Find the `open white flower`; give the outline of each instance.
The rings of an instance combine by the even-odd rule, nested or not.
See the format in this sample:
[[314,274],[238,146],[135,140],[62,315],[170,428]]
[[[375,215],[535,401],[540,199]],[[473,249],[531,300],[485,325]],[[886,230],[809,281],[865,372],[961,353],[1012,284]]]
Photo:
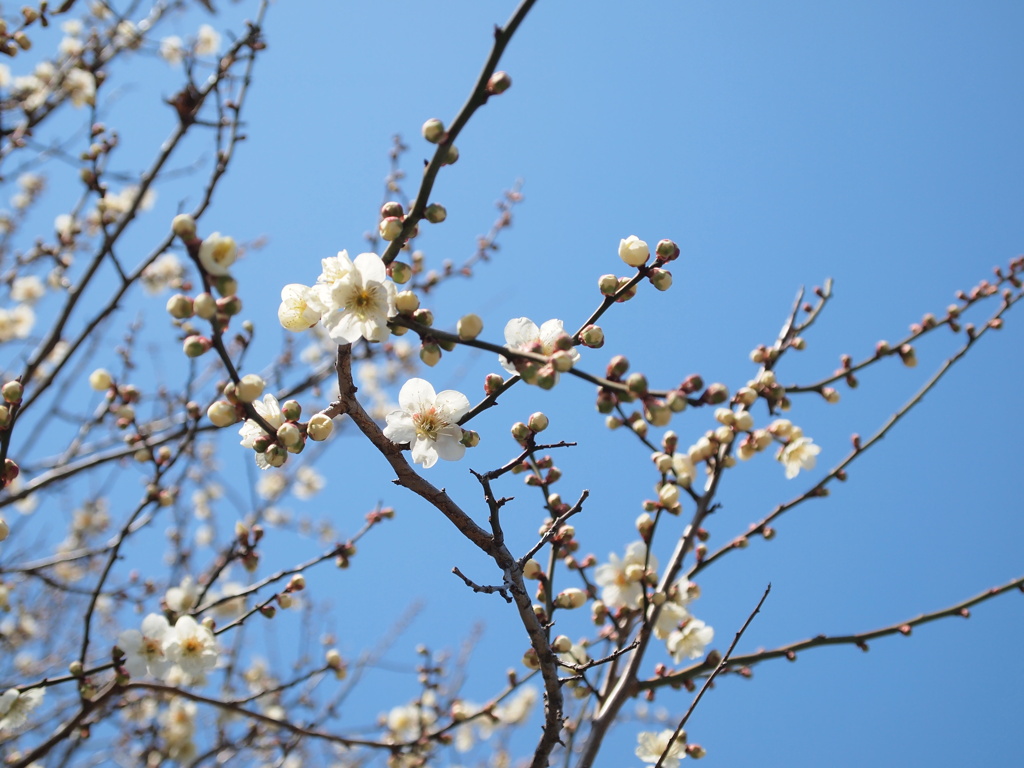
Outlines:
[[713,640],[714,634],[713,628],[707,626],[704,622],[697,619],[690,619],[682,629],[671,632],[666,641],[667,650],[673,657],[676,663],[680,663],[684,659],[697,659],[704,655],[706,646]]
[[780,452],[778,458],[784,465],[787,479],[795,478],[801,469],[810,470],[816,466],[816,457],[820,452],[820,446],[814,445],[811,438],[800,436],[791,440]]
[[[252,403],[257,412],[275,429],[281,426],[286,421],[276,398],[271,394],[266,394],[262,402],[257,400]],[[247,448],[253,448],[255,440],[266,434],[260,425],[253,420],[248,419],[238,432],[242,436],[241,445]],[[255,453],[256,462],[260,469],[268,469],[270,465],[263,453]]]
[[465,446],[461,443],[462,431],[457,422],[470,410],[470,403],[464,394],[453,390],[446,390],[436,394],[429,382],[419,378],[412,378],[404,384],[399,394],[399,409],[386,415],[387,425],[384,430],[385,437],[397,444],[408,443],[411,447],[413,461],[429,469],[440,458],[451,461],[461,459],[465,452]]
[[609,562],[598,566],[594,575],[596,583],[602,587],[601,599],[609,608],[628,607],[637,607],[641,601],[643,589],[641,583],[647,570],[657,572],[657,559],[652,555],[648,556],[646,546],[638,541],[630,544],[623,559],[614,554],[609,554]]
[[167,658],[177,664],[184,673],[193,677],[199,676],[214,667],[217,661],[217,646],[213,633],[205,626],[196,622],[193,617],[186,615],[178,618],[172,631],[168,632],[164,650]]
[[29,714],[41,701],[44,695],[44,688],[35,688],[21,692],[13,687],[0,695],[0,733],[16,729],[25,723]]
[[158,679],[162,679],[171,666],[171,661],[165,656],[164,645],[171,627],[164,616],[151,613],[142,622],[141,631],[133,629],[122,631],[118,638],[117,645],[125,654],[123,665],[133,678],[143,677],[149,674]]
[[[565,333],[563,321],[556,319],[548,320],[539,327],[527,317],[521,317],[510,320],[505,326],[504,333],[507,347],[514,351],[534,352],[539,354],[550,355],[556,351],[555,341]],[[513,362],[501,355],[499,361],[503,368],[510,373],[514,374],[518,372]],[[580,356],[579,351],[572,347],[569,351],[573,362],[577,361]]]
[[362,253],[351,261],[345,251],[341,251],[336,258],[322,260],[323,272],[311,292],[322,307],[322,322],[331,339],[337,343],[353,343],[362,337],[370,341],[384,341],[391,335],[386,322],[397,314],[395,303],[397,292],[394,284],[387,276],[386,267],[380,257],[372,253]]
[[305,331],[321,320],[322,307],[311,288],[300,284],[288,284],[281,289],[281,303],[278,310],[278,317],[281,324],[285,329],[296,332]]
[[[663,768],[678,768],[679,761],[686,757],[685,750],[685,738],[683,734],[674,742],[671,742],[674,730],[666,729],[658,733],[654,732],[641,732],[638,736],[638,745],[635,751],[636,756],[646,763],[657,764],[660,760]],[[661,760],[663,754],[666,759]]]

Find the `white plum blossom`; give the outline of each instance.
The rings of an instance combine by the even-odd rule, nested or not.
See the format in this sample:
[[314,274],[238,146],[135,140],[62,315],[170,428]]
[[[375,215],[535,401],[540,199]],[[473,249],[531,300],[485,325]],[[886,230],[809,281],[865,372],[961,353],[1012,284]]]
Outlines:
[[323,309],[311,288],[300,284],[288,284],[281,289],[281,303],[278,310],[278,317],[281,324],[285,329],[296,332],[307,330],[320,321]]
[[217,53],[220,46],[220,35],[209,24],[204,24],[199,27],[194,50],[197,55],[202,56],[213,55]]
[[387,425],[384,430],[385,437],[397,444],[410,444],[413,462],[428,468],[434,465],[439,458],[451,461],[461,459],[465,452],[465,447],[462,443],[462,431],[457,422],[470,410],[470,403],[465,395],[454,390],[446,390],[436,394],[429,382],[419,378],[412,378],[404,384],[399,393],[399,410],[393,411],[386,416]]
[[[275,429],[284,424],[285,419],[277,399],[271,394],[266,394],[262,401],[257,400],[252,403],[257,412]],[[248,419],[238,431],[242,438],[241,445],[252,450],[255,440],[266,434],[260,425],[252,419]],[[259,469],[268,469],[270,465],[263,453],[255,453],[255,459]]]
[[785,467],[786,478],[791,479],[797,476],[801,469],[810,470],[816,466],[816,458],[821,450],[820,446],[814,444],[812,439],[801,436],[794,437],[780,452],[778,458]]
[[657,560],[653,554],[648,555],[646,546],[638,541],[628,545],[624,559],[620,560],[616,554],[610,554],[608,563],[598,566],[595,571],[595,582],[602,587],[601,599],[609,608],[628,607],[637,607],[641,601],[643,592],[641,583],[647,570],[657,572]]
[[186,51],[182,39],[178,36],[168,36],[161,40],[159,50],[159,55],[171,66],[181,63],[184,58]]
[[210,629],[196,621],[192,616],[185,615],[178,618],[172,631],[168,632],[164,651],[168,659],[172,661],[186,674],[194,678],[213,668],[217,662],[217,648],[214,636]]
[[159,256],[150,264],[144,268],[140,276],[142,284],[147,294],[156,294],[168,288],[180,288],[186,276],[185,268],[181,261],[174,253],[164,253]]
[[10,298],[15,301],[32,304],[38,301],[45,294],[45,287],[42,281],[38,276],[32,275],[14,278],[11,285],[10,292]]
[[322,260],[323,271],[313,291],[322,311],[321,320],[332,341],[339,344],[352,343],[361,338],[371,341],[385,341],[391,336],[386,322],[397,314],[395,303],[397,291],[393,282],[387,277],[386,266],[378,254],[364,253],[351,260],[345,251],[340,251],[337,257]]
[[[670,729],[666,729],[660,732],[641,732],[638,736],[638,745],[635,751],[636,756],[645,763],[656,764],[660,761],[663,768],[678,768],[680,760],[686,757],[684,737],[682,733],[679,738],[672,742],[674,731]],[[661,760],[664,753],[665,758]]]
[[192,576],[186,575],[177,587],[171,587],[166,591],[164,600],[168,610],[178,613],[190,610],[198,604],[199,588]]
[[[519,317],[511,320],[505,325],[504,334],[507,348],[514,351],[532,352],[544,355],[550,355],[557,351],[555,345],[556,340],[565,333],[563,321],[556,319],[548,320],[539,327],[527,317]],[[499,362],[505,370],[513,374],[518,373],[513,361],[499,355]],[[572,347],[568,352],[574,364],[580,357],[579,351]]]
[[681,629],[671,632],[666,641],[667,649],[677,664],[684,659],[697,659],[704,655],[706,646],[713,640],[714,634],[713,629],[700,620],[691,618]]
[[216,276],[227,275],[229,267],[234,263],[237,257],[237,246],[235,240],[228,236],[223,236],[218,232],[214,232],[203,240],[199,250],[198,258],[200,263],[208,274]]
[[0,695],[0,733],[17,729],[26,722],[29,713],[41,702],[44,695],[44,688],[35,688],[23,691],[12,688]]
[[117,645],[125,654],[123,665],[132,678],[144,677],[149,674],[158,679],[163,679],[172,664],[167,657],[164,648],[170,629],[167,619],[162,615],[151,613],[144,618],[140,630],[131,629],[121,632],[118,638]]
[[680,624],[691,618],[690,614],[685,605],[673,600],[667,600],[660,608],[654,628],[654,635],[660,639],[665,639],[674,631],[679,629]]

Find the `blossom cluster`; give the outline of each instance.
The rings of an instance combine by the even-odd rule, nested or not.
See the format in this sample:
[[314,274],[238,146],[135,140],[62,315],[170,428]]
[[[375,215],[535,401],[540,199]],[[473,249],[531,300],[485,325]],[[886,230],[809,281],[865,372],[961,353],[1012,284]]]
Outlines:
[[193,681],[201,680],[204,674],[216,666],[218,655],[216,640],[210,628],[188,615],[181,615],[172,627],[163,615],[152,613],[144,618],[140,630],[130,629],[120,633],[117,644],[122,654],[121,666],[132,677],[152,676],[162,681],[183,674]]
[[382,259],[374,253],[363,253],[350,260],[346,251],[340,251],[337,256],[323,259],[321,273],[314,285],[288,284],[282,290],[278,317],[283,327],[296,332],[306,330],[318,323],[322,323],[330,338],[337,344],[352,344],[361,338],[376,342],[387,340],[391,334],[386,322],[398,313],[395,303],[397,290]]

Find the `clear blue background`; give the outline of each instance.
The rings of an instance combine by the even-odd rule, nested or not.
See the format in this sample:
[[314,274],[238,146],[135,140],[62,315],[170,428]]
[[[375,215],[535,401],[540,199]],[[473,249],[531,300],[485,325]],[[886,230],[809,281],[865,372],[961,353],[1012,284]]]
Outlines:
[[[496,255],[471,284],[454,280],[426,302],[447,329],[465,312],[479,312],[492,342],[510,317],[562,318],[572,329],[598,305],[597,276],[625,271],[615,252],[620,237],[674,238],[683,249],[669,293],[647,289],[605,317],[606,348],[585,352],[580,366],[599,373],[612,354],[623,353],[659,387],[671,387],[692,371],[736,389],[755,373],[748,351],[774,339],[798,288],[835,279],[835,298],[808,337],[808,349],[779,368],[782,382],[809,382],[832,372],[843,352],[867,357],[878,339],[897,339],[927,310],[942,315],[957,289],[968,289],[1019,252],[1022,237],[1024,6],[1013,2],[785,3],[722,2],[569,3],[540,0],[501,63],[514,85],[477,114],[458,143],[462,159],[442,172],[432,198],[448,207],[448,222],[427,229],[419,244],[431,265],[468,258],[496,215],[492,203],[519,178],[525,198]],[[905,422],[850,470],[851,481],[781,519],[775,542],[757,541],[704,574],[695,614],[716,628],[716,647],[724,650],[770,580],[773,593],[738,648],[743,653],[812,636],[868,630],[951,604],[1022,574],[1021,436],[1022,319],[1015,310],[1001,333],[988,335]],[[408,142],[406,191],[413,195],[419,163],[432,150],[418,135],[425,118],[453,118],[489,51],[493,25],[508,18],[511,2],[274,4],[265,25],[269,48],[258,65],[246,119],[248,137],[200,229],[269,240],[236,270],[260,343],[250,360],[268,360],[280,337],[275,314],[281,284],[316,280],[320,259],[344,248],[355,254],[376,222],[392,133]],[[820,649],[758,667],[752,681],[721,680],[688,724],[689,737],[708,748],[707,765],[1019,765],[1023,618],[1019,594],[976,607],[970,620],[948,620],[873,643],[867,655],[852,647]],[[396,506],[400,516],[364,542],[350,572],[314,571],[310,598],[331,600],[340,647],[352,655],[376,641],[412,600],[424,601],[424,611],[386,656],[391,664],[412,665],[416,642],[454,649],[479,621],[487,625],[468,668],[467,695],[480,700],[498,688],[527,645],[513,614],[497,597],[473,595],[448,573],[453,565],[484,584],[496,573],[435,511],[390,485],[388,468],[349,428],[317,462],[329,488],[302,509],[351,534],[378,500]],[[635,538],[633,523],[656,478],[645,449],[626,434],[608,432],[593,408],[593,388],[565,377],[553,393],[520,386],[474,424],[484,441],[459,464],[438,465],[427,476],[483,521],[482,498],[466,470],[496,467],[516,453],[507,426],[542,408],[552,419],[548,437],[581,443],[556,455],[564,499],[589,488],[592,497],[576,523],[582,547],[603,559]],[[916,370],[891,360],[864,373],[836,407],[811,395],[796,399],[791,416],[822,448],[818,470],[789,482],[768,455],[726,474],[721,509],[709,523],[712,550],[806,487],[847,453],[850,433],[871,434],[960,343],[943,329],[919,345]],[[438,388],[457,387],[475,399],[494,360],[461,349],[424,374]],[[368,726],[381,710],[417,695],[413,676],[380,671],[347,722]],[[535,497],[511,478],[499,491],[519,497],[504,513],[511,541],[525,549],[541,521]],[[601,766],[632,765],[637,723],[628,723],[608,742]],[[713,426],[710,411],[692,411],[672,423],[685,445]],[[238,476],[252,464],[244,450],[225,448],[224,474]],[[299,541],[266,562],[293,563],[317,548]],[[690,698],[663,692],[654,706],[681,715]],[[557,628],[576,638],[588,629],[581,623]],[[170,215],[180,199],[168,192],[160,201]],[[174,83],[165,66],[154,61],[154,76]],[[203,17],[178,21],[184,35]]]

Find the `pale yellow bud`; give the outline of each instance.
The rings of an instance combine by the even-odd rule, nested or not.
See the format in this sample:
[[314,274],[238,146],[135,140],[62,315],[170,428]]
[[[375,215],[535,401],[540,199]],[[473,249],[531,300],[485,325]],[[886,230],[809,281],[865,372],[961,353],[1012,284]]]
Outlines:
[[457,332],[460,338],[466,340],[471,340],[476,338],[483,330],[483,323],[480,317],[475,314],[467,314],[458,321],[457,328]]
[[103,391],[109,389],[113,382],[111,374],[105,369],[100,368],[93,371],[90,375],[88,380],[91,388],[97,391]]
[[216,401],[208,407],[207,416],[213,425],[221,428],[230,426],[238,422],[238,415],[235,406],[226,401]]
[[326,440],[333,433],[333,422],[331,418],[323,413],[317,413],[311,417],[307,426],[307,434],[310,439],[318,442]]
[[248,374],[243,376],[236,386],[236,396],[241,402],[250,403],[256,400],[262,395],[266,385],[264,380],[258,374]]

